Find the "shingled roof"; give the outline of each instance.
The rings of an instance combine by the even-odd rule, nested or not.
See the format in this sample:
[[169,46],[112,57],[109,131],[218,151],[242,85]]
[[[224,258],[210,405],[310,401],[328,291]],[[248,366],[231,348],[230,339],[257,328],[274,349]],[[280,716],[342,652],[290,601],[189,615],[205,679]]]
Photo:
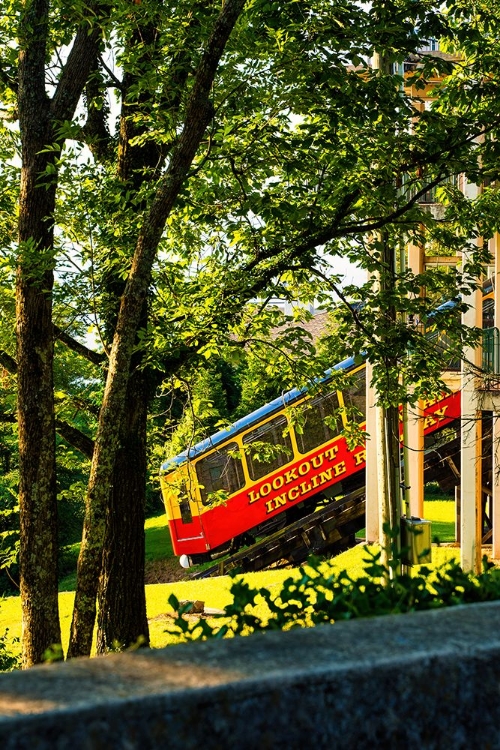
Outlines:
[[[323,312],[318,312],[309,320],[294,324],[288,323],[287,326],[295,325],[293,327],[301,328],[308,332],[311,336],[314,343],[315,343],[328,332],[328,312],[321,311]],[[278,337],[278,333],[283,329],[283,325],[274,329],[271,335],[273,339]]]

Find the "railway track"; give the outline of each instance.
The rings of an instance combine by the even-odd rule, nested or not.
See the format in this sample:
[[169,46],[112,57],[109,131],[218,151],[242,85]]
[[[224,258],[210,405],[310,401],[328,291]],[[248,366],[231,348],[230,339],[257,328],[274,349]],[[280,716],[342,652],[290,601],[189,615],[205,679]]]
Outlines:
[[[355,533],[365,526],[365,500],[366,490],[364,485],[358,489],[275,532],[269,536],[243,549],[192,575],[192,579],[197,579],[226,574],[231,571],[252,572],[262,570],[283,560],[284,564],[304,562],[310,554],[336,554],[355,544]],[[438,449],[433,447],[426,451],[425,469],[426,481],[439,479],[444,488],[456,484],[459,479],[459,440],[456,438]],[[458,462],[458,469],[454,462]]]
[[193,580],[226,574],[231,571],[239,570],[247,572],[259,571],[281,560],[296,563],[304,561],[311,554],[337,554],[355,543],[355,533],[365,526],[365,488],[362,487],[339,500],[319,509],[250,546],[245,548],[207,568],[192,575]]

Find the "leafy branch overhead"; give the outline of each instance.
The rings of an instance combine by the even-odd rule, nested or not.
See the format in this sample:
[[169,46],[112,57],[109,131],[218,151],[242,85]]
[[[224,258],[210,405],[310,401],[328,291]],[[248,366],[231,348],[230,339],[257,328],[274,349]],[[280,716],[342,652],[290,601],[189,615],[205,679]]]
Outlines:
[[[498,196],[487,185],[477,201],[463,201],[457,175],[473,182],[497,179],[500,117],[496,51],[499,15],[498,2],[477,3],[472,17],[465,2],[376,1],[367,6],[355,2],[232,0],[214,5],[198,0],[159,4],[155,1],[76,4],[70,13],[52,0],[12,1],[0,24],[0,282],[2,286],[0,362],[10,376],[2,395],[5,415],[18,410],[18,434],[7,434],[18,464],[21,523],[21,593],[25,621],[24,664],[35,663],[60,637],[57,612],[57,484],[62,474],[60,453],[68,446],[55,440],[56,430],[93,461],[89,480],[70,655],[89,653],[99,595],[98,651],[147,636],[142,532],[150,445],[176,433],[192,442],[195,431],[228,419],[251,404],[272,390],[306,382],[334,359],[363,351],[382,365],[379,378],[389,402],[402,398],[393,362],[426,393],[434,387],[440,367],[439,351],[409,319],[450,332],[453,354],[474,337],[449,314],[431,318],[430,310],[445,299],[457,299],[470,288],[488,253],[474,242],[498,229]],[[385,272],[381,235],[387,249],[423,243],[446,254],[472,247],[471,264],[455,273],[397,274],[391,292],[364,285],[360,290],[342,288],[341,265],[348,258],[368,273]],[[337,330],[321,353],[293,321],[276,321],[268,303],[278,296],[298,307],[314,301],[335,309]],[[382,48],[390,55],[396,74],[371,70],[368,60]],[[442,207],[438,218],[421,205],[431,190]],[[439,39],[444,53],[420,52],[428,39]],[[237,382],[246,362],[251,362],[248,380]],[[426,300],[419,299],[422,284],[431,292]],[[426,105],[431,85],[436,102]]]

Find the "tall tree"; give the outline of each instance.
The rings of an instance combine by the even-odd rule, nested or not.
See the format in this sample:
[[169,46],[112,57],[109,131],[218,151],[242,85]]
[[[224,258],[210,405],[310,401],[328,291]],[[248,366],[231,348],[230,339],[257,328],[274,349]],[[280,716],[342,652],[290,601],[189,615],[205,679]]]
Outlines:
[[[72,257],[83,256],[85,270],[66,295],[73,300],[89,276],[75,315],[85,317],[91,307],[105,329],[106,377],[89,487],[70,655],[89,654],[100,574],[100,649],[147,637],[141,562],[131,572],[130,587],[122,585],[128,560],[141,559],[146,407],[152,381],[147,366],[174,376],[188,365],[218,356],[231,328],[245,341],[244,302],[260,295],[328,295],[336,286],[334,257],[348,256],[373,271],[381,261],[366,240],[383,229],[394,243],[433,232],[442,244],[460,243],[460,221],[450,205],[446,221],[439,224],[419,208],[418,199],[451,176],[466,171],[471,180],[481,174],[480,159],[492,145],[470,146],[486,130],[496,136],[495,106],[496,84],[466,81],[459,64],[438,56],[431,60],[416,54],[422,40],[435,35],[459,40],[470,21],[454,3],[448,19],[434,3],[399,0],[384,4],[388,20],[355,3],[303,2],[292,3],[228,0],[219,8],[205,2],[112,4],[109,21],[90,13],[91,20],[68,19],[37,0],[23,7],[20,60],[12,60],[12,47],[6,44],[1,91],[18,96],[24,159],[18,301],[20,439],[23,443],[21,494],[24,513],[26,579],[24,599],[38,583],[27,566],[43,553],[34,545],[37,494],[44,488],[46,526],[54,527],[54,409],[51,401],[53,272],[56,248],[72,238]],[[394,294],[365,287],[360,293],[366,308],[345,306],[355,326],[350,349],[366,349],[375,362],[380,355],[380,327],[388,323],[381,311],[409,308],[408,293],[414,294],[425,279],[399,275]],[[438,68],[449,82],[440,95],[448,105],[419,113],[414,97],[403,94],[401,77],[374,75],[365,62],[372,49],[389,49],[397,64],[413,55],[415,87],[424,87]],[[393,323],[391,362],[404,362],[410,343],[417,355],[429,350],[407,327]],[[113,86],[122,99],[119,139],[109,132],[105,90]],[[63,151],[66,136],[86,141],[96,161],[92,167]],[[423,373],[417,356],[407,368],[422,389],[433,387],[438,360]],[[26,627],[46,646],[58,639],[57,625],[40,638],[45,625],[27,618]],[[109,37],[122,67],[113,71],[97,40]],[[402,395],[397,376],[390,372],[388,399],[392,404]],[[42,620],[55,622],[55,578],[51,572],[51,610]],[[41,659],[42,646],[33,649],[26,640],[26,664]],[[84,124],[75,109],[84,87],[87,113]],[[92,358],[82,345],[58,333],[61,341]],[[478,215],[467,212],[469,235],[477,231]],[[430,307],[413,301],[412,306],[424,319]],[[51,69],[63,58],[59,76],[52,82]],[[78,206],[70,200],[77,191],[84,198]],[[58,45],[69,45],[68,57],[61,56]],[[58,422],[71,441],[77,434]],[[42,550],[53,548],[53,531]],[[53,556],[47,560],[47,570],[55,570]],[[21,310],[31,314],[21,326]],[[483,99],[467,99],[471,90]]]
[[22,161],[19,203],[19,253],[16,289],[16,310],[20,476],[19,491],[21,533],[20,576],[23,617],[23,665],[28,666],[41,660],[47,647],[61,642],[57,597],[57,524],[54,427],[52,294],[54,261],[54,213],[56,197],[58,165],[65,139],[64,123],[72,119],[90,69],[96,58],[101,30],[76,16],[73,25],[75,34],[66,63],[50,97],[46,92],[47,60],[53,52],[50,23],[50,8],[48,0],[32,0],[21,9],[18,29],[19,53],[17,93]]
[[108,373],[96,438],[87,497],[87,510],[78,569],[78,578],[71,632],[69,655],[89,655],[91,647],[97,589],[95,574],[99,571],[105,527],[105,519],[124,410],[128,379],[134,344],[147,296],[153,266],[164,226],[187,177],[197,151],[213,113],[210,95],[216,72],[229,37],[244,6],[244,0],[227,0],[215,22],[194,76],[194,83],[188,98],[182,132],[171,154],[169,165],[158,186],[140,231],[125,289],[122,296],[110,355]]

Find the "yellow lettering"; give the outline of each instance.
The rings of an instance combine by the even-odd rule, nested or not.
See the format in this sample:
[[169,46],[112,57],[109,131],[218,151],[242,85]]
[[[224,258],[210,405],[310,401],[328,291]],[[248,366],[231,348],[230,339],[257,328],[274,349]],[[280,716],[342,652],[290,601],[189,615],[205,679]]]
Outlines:
[[424,430],[436,424],[438,420],[437,420],[431,415],[430,415],[425,418],[424,423]]
[[324,454],[322,453],[318,455],[311,458],[311,463],[314,468],[319,468],[323,465],[324,459]]
[[269,513],[286,504],[287,498],[286,493],[276,497],[265,502],[266,508],[266,513]]
[[326,450],[325,449],[324,455],[328,457],[331,460],[333,460],[338,452],[338,446],[332,446],[332,447]]
[[273,489],[278,490],[284,485],[285,481],[282,475],[275,477],[272,482],[272,485]]
[[291,501],[296,500],[300,493],[299,488],[300,487],[293,487],[295,488],[291,488],[288,492],[288,500]]
[[286,472],[284,478],[285,484],[288,484],[297,479],[296,469],[293,469]]
[[251,504],[255,502],[260,499],[260,495],[252,490],[251,490],[248,492],[249,504]]
[[354,457],[355,465],[358,466],[362,464],[362,463],[366,461],[366,449],[365,449],[354,455]]
[[346,466],[344,461],[341,461],[333,467],[334,474],[336,477],[346,472]]
[[434,416],[441,420],[445,418],[445,414],[448,409],[449,404],[447,404],[434,412]]
[[260,488],[260,496],[263,497],[267,496],[271,491],[271,484],[269,483],[264,483]]
[[311,481],[312,485],[313,488],[317,488],[320,484],[320,480],[318,476],[316,475],[315,475],[311,477]]
[[300,476],[305,476],[310,470],[310,465],[308,461],[304,462],[304,463],[300,464],[298,468],[298,472]]
[[320,474],[319,478],[320,484],[324,484],[332,479],[332,471],[331,467]]
[[300,485],[300,493],[301,495],[306,494],[312,489],[312,487],[310,483],[302,482]]

